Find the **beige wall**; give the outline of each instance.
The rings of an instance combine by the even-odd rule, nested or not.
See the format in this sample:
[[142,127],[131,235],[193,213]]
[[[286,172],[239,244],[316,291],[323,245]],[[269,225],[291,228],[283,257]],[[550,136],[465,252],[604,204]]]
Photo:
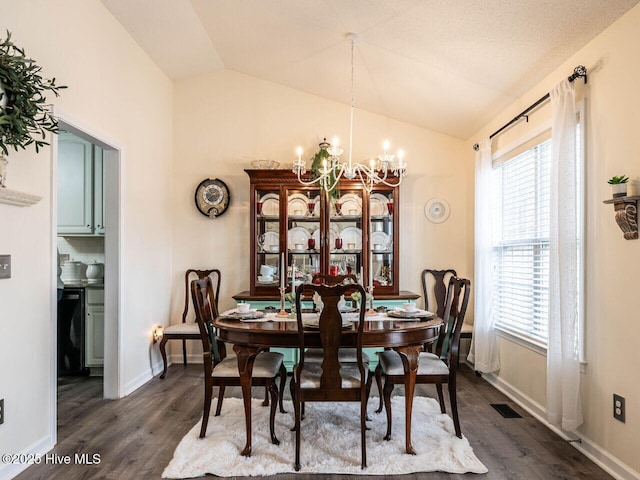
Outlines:
[[[98,0],[28,0],[24,1],[0,0],[2,35],[9,28],[15,42],[40,64],[46,77],[55,76],[60,84],[69,85],[59,99],[47,98],[66,113],[122,147],[122,226],[120,240],[122,250],[121,283],[122,288],[121,323],[122,368],[119,374],[120,392],[125,394],[151,377],[151,364],[158,360],[150,345],[152,325],[167,321],[169,308],[171,232],[170,224],[171,188],[170,165],[172,149],[171,83],[150,60]],[[0,281],[0,397],[5,399],[6,420],[0,427],[0,452],[12,453],[43,452],[51,448],[55,433],[55,414],[52,403],[56,386],[52,361],[56,335],[52,307],[56,286],[53,272],[55,239],[52,213],[55,209],[52,188],[52,151],[47,147],[38,154],[33,150],[10,155],[8,187],[44,196],[38,205],[24,208],[0,204],[0,252],[12,255],[12,279]],[[12,475],[13,466],[0,466],[0,478]]]
[[[190,267],[218,266],[222,273],[221,308],[233,307],[232,295],[249,288],[249,179],[244,171],[253,159],[269,158],[279,161],[282,169],[290,167],[295,157],[296,146],[303,145],[306,159],[312,156],[323,136],[331,138],[336,134],[346,144],[350,107],[234,72],[224,71],[180,82],[175,85],[174,106],[174,180],[175,200],[173,212],[174,260],[172,311],[177,318],[183,307],[182,272]],[[419,274],[423,268],[455,267],[463,275],[470,275],[472,268],[471,234],[473,211],[469,207],[472,188],[472,163],[465,142],[366,112],[356,110],[354,122],[354,159],[362,160],[380,152],[383,139],[388,138],[395,148],[402,147],[406,152],[410,171],[400,187],[401,249],[401,273],[400,288],[420,293]],[[219,177],[230,187],[232,201],[228,212],[215,219],[204,218],[195,208],[193,198],[194,191],[199,182],[206,177]],[[446,199],[451,204],[451,216],[447,222],[437,225],[427,221],[423,212],[425,203],[434,196]]]
[[[586,295],[586,369],[582,377],[582,397],[585,422],[578,432],[584,439],[583,446],[608,452],[628,467],[625,474],[637,475],[640,470],[640,384],[636,367],[640,327],[636,297],[638,288],[640,257],[640,240],[625,240],[614,219],[613,207],[602,203],[612,195],[607,181],[612,175],[628,174],[636,183],[640,178],[640,137],[638,133],[640,105],[638,46],[640,42],[640,6],[637,6],[568,60],[550,76],[498,116],[485,128],[472,137],[470,144],[488,135],[549,90],[580,63],[589,69],[589,81],[586,86],[576,85],[577,91],[587,99],[587,171],[586,206],[587,210],[586,267],[587,278]],[[500,338],[500,351],[503,368],[499,375],[500,381],[515,388],[542,406],[545,402],[546,362],[537,360],[538,355],[508,341]],[[532,124],[522,123],[500,139],[499,149],[537,124],[549,120],[549,107],[531,115]],[[612,418],[612,393],[618,393],[626,398],[626,424]]]

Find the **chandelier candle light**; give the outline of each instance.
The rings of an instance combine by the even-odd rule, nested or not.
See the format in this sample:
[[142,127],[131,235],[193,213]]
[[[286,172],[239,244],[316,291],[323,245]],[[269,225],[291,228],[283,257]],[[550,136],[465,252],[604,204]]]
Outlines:
[[354,101],[354,51],[357,35],[350,32],[347,36],[351,41],[351,94],[348,161],[344,162],[339,159],[344,150],[339,145],[338,137],[334,137],[331,145],[326,148],[329,156],[323,160],[323,164],[318,173],[317,177],[309,181],[301,179],[306,172],[306,162],[302,158],[303,151],[301,147],[296,148],[297,158],[293,165],[292,171],[296,174],[299,182],[304,185],[310,185],[317,184],[326,191],[332,191],[338,184],[341,178],[350,179],[358,178],[369,193],[378,183],[393,187],[399,185],[406,173],[407,167],[404,161],[404,152],[400,149],[396,155],[389,153],[389,141],[384,141],[383,146],[383,153],[376,158],[371,158],[368,165],[352,161],[353,129]]

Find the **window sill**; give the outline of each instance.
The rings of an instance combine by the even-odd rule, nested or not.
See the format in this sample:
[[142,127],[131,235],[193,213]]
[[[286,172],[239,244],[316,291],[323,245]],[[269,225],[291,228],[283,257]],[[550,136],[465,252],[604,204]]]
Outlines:
[[524,336],[524,335],[496,326],[495,331],[497,335],[515,343],[534,352],[546,357],[547,353],[547,348],[546,344],[541,343]]

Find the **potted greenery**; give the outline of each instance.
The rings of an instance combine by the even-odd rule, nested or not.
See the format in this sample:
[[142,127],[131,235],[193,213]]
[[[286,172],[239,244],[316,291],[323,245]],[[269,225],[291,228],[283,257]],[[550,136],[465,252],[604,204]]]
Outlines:
[[46,103],[45,93],[50,92],[58,96],[59,90],[67,87],[55,85],[55,79],[44,79],[40,74],[42,68],[36,64],[34,60],[26,56],[23,49],[15,45],[11,40],[11,34],[8,30],[6,39],[0,40],[0,187],[5,187],[7,160],[3,157],[8,154],[8,148],[12,147],[15,151],[25,149],[33,143],[37,153],[42,146],[47,145],[46,138],[47,132],[57,133],[57,120],[50,112]]
[[[319,149],[313,157],[311,167],[311,177],[314,179],[318,178],[322,176],[325,162],[331,162],[331,155],[328,150],[330,146],[325,137],[324,141],[319,144]],[[339,191],[336,184],[333,189],[327,191],[330,200],[335,201],[339,196]],[[333,185],[335,181],[335,175],[331,172],[328,179],[329,185]]]
[[629,179],[626,175],[619,176],[613,176],[608,182],[612,187],[613,197],[621,197],[627,195],[627,186]]

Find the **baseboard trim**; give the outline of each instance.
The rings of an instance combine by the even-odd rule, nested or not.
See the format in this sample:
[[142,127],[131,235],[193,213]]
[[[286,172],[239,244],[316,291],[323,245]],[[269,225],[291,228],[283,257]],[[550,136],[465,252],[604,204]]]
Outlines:
[[[200,354],[187,354],[187,364],[203,364],[203,359],[201,352]],[[175,364],[183,365],[183,358],[182,353],[168,356],[168,365]]]
[[162,360],[160,360],[153,364],[150,369],[147,370],[139,375],[124,386],[124,396],[129,395],[152,379],[158,374],[162,372],[163,368]]
[[604,470],[618,480],[636,480],[640,478],[640,473],[636,471],[600,446],[584,436],[571,432],[566,432],[549,423],[546,419],[546,412],[544,407],[525,394],[502,379],[492,374],[483,373],[481,377],[504,394],[525,410],[544,425],[565,440],[580,440],[580,442],[572,441],[571,445]]
[[[55,442],[51,436],[47,436],[22,452],[28,455],[38,455],[43,456],[54,448]],[[32,465],[23,463],[17,464],[5,464],[4,466],[0,463],[0,480],[8,480],[12,479]],[[44,458],[42,458],[42,462],[44,463]]]

